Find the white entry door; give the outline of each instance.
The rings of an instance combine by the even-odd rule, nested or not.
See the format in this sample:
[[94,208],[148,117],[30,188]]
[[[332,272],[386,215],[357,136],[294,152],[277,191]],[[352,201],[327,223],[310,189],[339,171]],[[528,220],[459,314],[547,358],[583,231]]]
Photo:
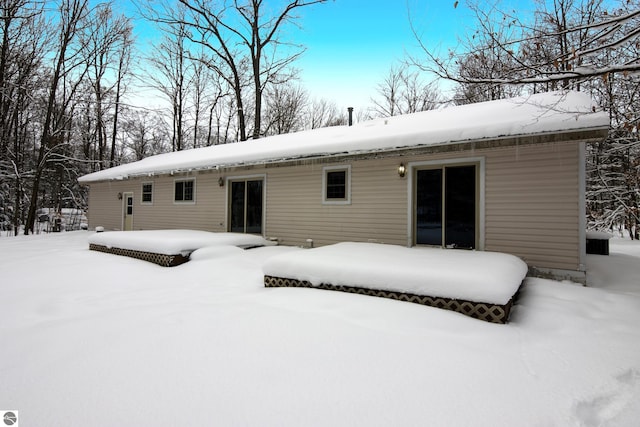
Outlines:
[[133,193],[123,193],[123,230],[128,231],[133,230]]

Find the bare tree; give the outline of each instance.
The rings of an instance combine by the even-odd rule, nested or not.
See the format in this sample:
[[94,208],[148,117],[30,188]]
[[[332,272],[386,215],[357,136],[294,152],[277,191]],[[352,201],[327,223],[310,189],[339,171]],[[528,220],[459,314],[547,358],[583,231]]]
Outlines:
[[[630,58],[625,55],[607,55],[608,61],[603,62],[602,53],[614,50],[619,52],[628,51],[634,46],[640,35],[640,9],[636,3],[628,0],[623,7],[606,13],[601,9],[602,1],[554,0],[550,10],[546,10],[546,2],[538,2],[537,23],[521,22],[514,12],[501,11],[493,7],[486,11],[475,5],[469,6],[476,14],[480,33],[486,38],[485,43],[467,50],[463,44],[463,51],[452,49],[443,58],[434,54],[422,43],[426,61],[419,58],[413,58],[414,64],[443,78],[465,84],[521,84],[540,85],[559,84],[564,87],[571,81],[578,81],[618,73],[628,74],[640,71],[640,57]],[[482,76],[467,76],[454,72],[459,69],[455,64],[470,54],[482,55],[489,49],[500,49],[502,58],[511,66],[494,70],[494,74]],[[511,36],[504,39],[505,33]]]
[[125,132],[127,136],[127,141],[126,145],[133,157],[134,162],[155,154],[159,154],[166,151],[168,140],[168,134],[166,131],[166,123],[163,123],[160,117],[147,111],[140,111],[129,114],[129,119],[124,127]]
[[512,13],[507,13],[496,8],[485,11],[476,6],[471,7],[477,14],[478,30],[462,50],[452,50],[447,57],[441,58],[426,51],[427,61],[421,65],[441,76],[459,83],[458,99],[467,102],[510,96],[521,91],[526,93],[570,89],[588,92],[610,116],[611,128],[607,140],[587,145],[587,206],[589,227],[626,229],[632,238],[640,238],[640,180],[637,173],[640,162],[640,141],[637,130],[640,125],[639,107],[640,72],[640,2],[636,0],[620,1],[616,7],[601,0],[562,0],[546,1],[538,0],[532,21],[522,22]]
[[[208,146],[216,144],[225,143],[228,141],[228,134],[231,120],[234,115],[233,113],[226,115],[226,124],[224,127],[224,134],[222,133],[223,123],[225,119],[223,114],[225,101],[230,99],[230,94],[229,89],[224,80],[219,75],[215,74],[210,75],[208,95],[206,101],[208,113],[208,117],[207,134],[205,144]],[[214,131],[214,118],[216,118],[215,122],[215,133]]]
[[435,82],[424,82],[418,72],[413,72],[405,74],[404,85],[404,89],[401,95],[403,110],[405,114],[436,109],[443,104],[443,100],[439,90]]
[[[224,144],[237,141],[239,138],[239,132],[237,128],[234,129],[233,123],[237,107],[235,103],[235,99],[231,96],[220,97],[219,102],[214,103],[211,107],[209,120],[210,124],[210,133],[208,137],[208,144],[213,145]],[[211,123],[214,116],[216,117],[215,123],[215,131]]]
[[121,108],[121,100],[123,95],[126,90],[125,78],[130,73],[130,65],[133,41],[132,36],[132,25],[128,21],[121,34],[120,45],[117,54],[118,56],[117,61],[118,61],[116,77],[113,124],[111,139],[110,162],[109,163],[110,167],[115,166],[116,143],[118,131],[119,119],[119,115]]
[[[197,65],[192,59],[187,45],[189,41],[189,30],[185,18],[186,9],[178,4],[176,8],[165,5],[166,13],[173,17],[170,23],[157,19],[161,30],[164,34],[147,59],[152,69],[145,74],[152,87],[159,90],[166,97],[170,104],[172,123],[172,151],[180,151],[185,148],[187,105],[193,67]],[[156,13],[154,8],[155,4],[150,4],[150,13]]]
[[[87,71],[87,58],[86,46],[78,43],[74,45],[89,13],[88,0],[62,0],[59,6],[59,14],[58,49],[54,57],[54,65],[50,80],[40,139],[40,145],[36,162],[27,217],[24,231],[25,235],[34,231],[39,190],[42,176],[51,155],[64,141],[64,132],[66,121],[70,119],[66,114],[68,105],[73,98],[79,85]],[[63,99],[56,99],[60,93],[64,93]]]
[[389,71],[383,82],[378,84],[377,91],[381,99],[379,100],[372,99],[375,106],[374,108],[376,112],[383,116],[394,116],[402,113],[398,111],[398,106],[402,83],[402,75],[404,72],[402,68],[392,67]]
[[272,86],[267,92],[265,118],[266,123],[265,130],[265,134],[270,135],[274,135],[288,133],[302,130],[304,126],[305,110],[308,100],[308,94],[302,87],[289,84]]
[[33,116],[34,97],[42,83],[40,69],[48,39],[41,34],[46,33],[47,26],[44,20],[43,5],[35,2],[23,0],[5,0],[0,3],[0,31],[2,35],[0,50],[0,229],[12,227],[14,234],[18,234],[19,226],[23,218],[23,207],[26,203],[25,196],[25,181],[31,178],[29,171],[25,170],[29,164],[31,135],[37,126]]
[[191,94],[192,96],[193,123],[192,134],[192,144],[193,148],[199,147],[200,123],[204,100],[208,77],[206,68],[203,60],[196,60],[193,65],[192,86]]
[[425,83],[421,80],[420,75],[416,70],[412,72],[408,65],[404,64],[397,67],[391,67],[384,81],[378,85],[377,89],[378,93],[378,97],[373,99],[374,109],[377,114],[384,117],[388,117],[401,114],[407,114],[422,111],[430,110],[438,107],[442,102],[441,96],[434,83]]
[[225,98],[230,95],[229,89],[226,83],[217,73],[213,72],[213,65],[216,59],[209,56],[201,50],[195,57],[189,57],[193,62],[191,69],[190,80],[190,88],[189,93],[191,101],[192,137],[194,148],[202,145],[207,146],[213,144],[212,138],[214,124],[219,130],[224,122],[228,122],[227,118],[222,116],[214,122],[216,110],[220,111],[219,104]]
[[[81,34],[81,43],[85,44],[91,53],[91,62],[88,75],[93,90],[95,107],[95,129],[97,138],[98,154],[98,167],[101,169],[112,162],[112,156],[108,156],[110,162],[106,163],[108,144],[106,116],[111,105],[109,98],[116,87],[116,115],[122,88],[121,82],[125,73],[126,57],[132,29],[130,21],[122,15],[116,16],[113,12],[111,3],[101,3],[92,11],[91,18]],[[108,73],[115,68],[117,70],[115,81],[110,82]],[[114,131],[111,139],[112,151],[115,144]],[[117,118],[113,125],[117,127]]]
[[[587,145],[587,218],[590,227],[596,229],[626,229],[632,239],[640,239],[640,174],[640,138],[637,131],[640,125],[640,78],[636,75],[611,74],[605,78],[592,81],[582,85],[582,90],[589,90],[594,98],[609,111],[611,127],[607,140]],[[635,50],[640,50],[636,45]],[[637,52],[630,55],[635,56]]]
[[307,119],[306,128],[314,129],[342,124],[346,124],[346,121],[343,116],[338,110],[336,104],[323,98],[319,99],[316,99],[311,102],[307,108]]
[[[295,13],[298,9],[316,4],[323,3],[328,0],[290,0],[267,3],[263,0],[238,0],[217,2],[212,0],[178,0],[190,13],[185,19],[172,15],[155,18],[176,25],[185,24],[190,28],[190,41],[200,44],[209,50],[211,54],[221,60],[221,64],[216,64],[215,69],[227,82],[234,92],[239,135],[239,139],[244,140],[248,138],[246,120],[247,112],[244,105],[246,99],[245,88],[252,86],[253,122],[252,138],[257,139],[262,135],[262,106],[264,90],[271,84],[280,82],[290,75],[289,66],[302,54],[303,48],[296,48],[283,40],[281,30],[288,24],[295,22],[296,18]],[[279,53],[278,48],[287,43],[286,53]]]
[[[455,64],[455,72],[460,79],[454,98],[454,102],[459,105],[507,98],[519,95],[521,91],[520,86],[506,84],[499,82],[491,82],[479,83],[478,80],[489,80],[495,76],[512,73],[512,75],[517,76],[517,69],[519,65],[508,51],[503,48],[511,39],[519,37],[514,29],[508,25],[502,25],[502,21],[497,22],[485,20],[478,23],[479,27],[464,43],[467,54],[460,57]],[[485,16],[478,11],[478,15]]]

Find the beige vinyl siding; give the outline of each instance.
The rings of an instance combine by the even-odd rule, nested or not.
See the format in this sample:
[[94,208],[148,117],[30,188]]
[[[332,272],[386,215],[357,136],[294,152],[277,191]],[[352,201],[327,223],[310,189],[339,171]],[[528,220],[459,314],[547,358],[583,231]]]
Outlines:
[[[154,201],[153,206],[142,205],[137,206],[138,216],[138,223],[134,225],[134,229],[162,229],[179,228],[214,231],[224,231],[224,188],[219,187],[217,183],[218,175],[209,174],[197,174],[169,176],[165,176],[154,179]],[[194,202],[174,202],[174,196],[175,180],[194,179],[195,183]]]
[[579,203],[578,178],[579,142],[499,148],[466,152],[354,161],[327,165],[351,165],[351,204],[332,206],[322,205],[322,164],[273,168],[268,169],[266,235],[278,238],[283,245],[304,245],[307,239],[312,239],[317,246],[343,241],[374,241],[403,245],[412,240],[409,218],[408,187],[411,176],[400,178],[397,173],[398,164],[461,158],[484,158],[485,181],[484,192],[484,225],[484,250],[512,253],[521,257],[532,266],[547,268],[575,270],[579,269]]
[[493,151],[486,156],[486,200],[485,249],[506,252],[522,257],[530,266],[575,270],[579,269],[579,183],[579,142],[528,146]]
[[[109,181],[107,182],[98,182],[90,184],[88,207],[88,224],[90,229],[94,229],[98,226],[102,226],[107,230],[119,230],[122,228],[123,210],[123,200],[118,199],[118,193],[122,193],[128,191],[121,181]],[[134,206],[136,203],[134,193]]]
[[[344,241],[370,241],[402,245],[413,241],[410,210],[413,203],[408,198],[412,175],[410,168],[404,179],[398,176],[397,169],[401,162],[407,165],[428,161],[464,158],[484,159],[484,190],[479,196],[484,198],[484,222],[479,223],[479,229],[484,231],[482,245],[485,250],[507,252],[521,257],[531,266],[543,268],[579,270],[579,171],[580,151],[578,142],[561,142],[409,156],[391,156],[374,159],[351,159],[333,162],[320,161],[297,165],[239,168],[222,172],[193,173],[189,175],[153,177],[90,184],[89,227],[101,225],[108,229],[121,229],[122,201],[117,199],[117,192],[134,192],[134,230],[143,229],[181,228],[227,231],[228,182],[223,188],[217,184],[221,175],[227,180],[250,176],[263,176],[265,196],[263,233],[265,237],[276,237],[283,245],[305,245],[308,238],[318,246]],[[351,195],[349,204],[337,205],[323,204],[323,168],[329,166],[350,166]],[[195,177],[195,204],[174,204],[174,178]],[[141,205],[142,182],[153,182],[153,205]]]
[[[122,200],[117,199],[118,192],[134,192],[133,230],[152,229],[162,229],[181,228],[214,231],[225,231],[225,207],[226,187],[219,187],[218,182],[219,175],[210,173],[195,173],[190,175],[165,176],[150,178],[131,179],[123,181],[92,183],[90,187],[89,218],[89,227],[103,226],[108,230],[120,230],[122,226]],[[174,203],[174,185],[175,179],[195,178],[195,203]],[[142,182],[147,183],[153,183],[153,204],[141,204]]]
[[[281,243],[289,245],[303,245],[307,239],[312,239],[317,246],[343,241],[373,241],[406,245],[407,225],[407,200],[406,179],[401,179],[397,173],[397,166],[400,162],[396,157],[378,160],[366,160],[268,169],[267,198],[267,235],[273,237],[278,237]],[[331,205],[323,204],[323,166],[351,166],[351,203],[343,205]]]
[[351,165],[351,203],[347,205],[322,205],[322,167],[327,165],[311,165],[269,170],[267,228],[269,235],[278,238],[283,244],[294,245],[304,245],[306,239],[311,238],[316,246],[345,241],[369,241],[392,244],[406,245],[410,238],[408,187],[411,178],[409,173],[402,179],[398,174],[398,167],[401,162],[419,161],[455,158],[455,154],[405,157],[398,157],[330,163],[329,166]]

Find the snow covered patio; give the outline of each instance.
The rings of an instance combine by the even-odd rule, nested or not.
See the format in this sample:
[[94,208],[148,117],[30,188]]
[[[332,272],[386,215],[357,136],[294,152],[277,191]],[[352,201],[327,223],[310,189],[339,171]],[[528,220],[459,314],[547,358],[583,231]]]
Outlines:
[[401,425],[468,426],[635,426],[640,416],[640,283],[638,279],[640,243],[613,238],[609,257],[587,256],[589,287],[527,277],[507,326],[482,322],[451,312],[385,299],[309,289],[264,288],[262,268],[278,255],[305,252],[295,247],[274,246],[245,250],[229,245],[193,251],[189,262],[173,268],[87,250],[89,231],[0,238],[0,257],[3,266],[0,282],[0,405],[2,410],[18,410],[23,425],[65,427],[246,425],[273,426],[378,426]]
[[[455,311],[478,319],[496,323],[507,323],[518,290],[527,273],[527,265],[515,256],[499,253],[431,248],[409,248],[392,245],[346,242],[313,249],[284,254],[269,261],[263,268],[265,287],[307,287],[395,299]],[[96,233],[89,237],[89,249],[139,259],[166,267],[173,267],[187,262],[194,251],[218,248],[222,254],[227,247],[254,248],[276,244],[259,236],[240,233],[216,233],[192,230],[150,230],[138,231]]]
[[115,231],[103,233],[96,233],[89,238],[89,248],[93,250],[143,260],[166,267],[173,267],[188,261],[191,253],[197,249],[209,247],[232,246],[242,248],[250,248],[275,244],[259,236],[241,233],[216,233],[194,230],[145,230],[143,231]]
[[395,299],[451,310],[479,319],[496,323],[506,323],[517,292],[527,273],[527,265],[515,256],[499,253],[431,248],[411,248],[371,243],[351,243],[347,242],[298,252],[283,254],[268,261],[263,268],[265,274],[264,281],[266,287],[305,287],[330,290]]

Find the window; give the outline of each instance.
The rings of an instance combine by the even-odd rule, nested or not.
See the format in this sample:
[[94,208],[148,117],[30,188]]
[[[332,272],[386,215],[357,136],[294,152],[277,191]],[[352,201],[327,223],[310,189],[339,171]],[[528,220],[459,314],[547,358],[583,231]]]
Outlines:
[[325,167],[323,170],[323,204],[350,204],[350,166],[334,166],[332,167]]
[[151,204],[153,200],[153,184],[151,183],[143,183],[142,186],[142,197],[141,202],[144,204]]
[[174,202],[188,202],[193,203],[195,200],[195,179],[189,179],[187,180],[176,180],[175,185]]
[[344,200],[346,197],[346,171],[342,170],[343,171],[337,171],[327,172],[326,199],[339,199]]

